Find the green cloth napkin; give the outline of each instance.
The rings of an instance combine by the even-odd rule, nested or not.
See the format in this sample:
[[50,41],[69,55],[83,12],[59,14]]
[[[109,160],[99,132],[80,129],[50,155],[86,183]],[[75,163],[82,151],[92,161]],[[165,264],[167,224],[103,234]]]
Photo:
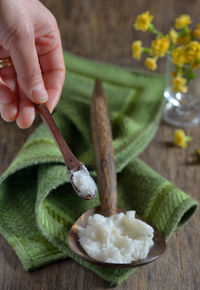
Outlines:
[[[163,77],[156,75],[143,73],[115,66],[111,66],[94,62],[70,54],[65,52],[67,71],[66,80],[61,100],[53,117],[75,155],[90,169],[94,177],[95,175],[93,153],[90,131],[89,118],[90,102],[96,77],[102,79],[107,96],[112,124],[116,164],[118,175],[118,194],[119,206],[128,210],[133,209],[164,234],[166,238],[188,221],[197,208],[198,203],[158,174],[140,160],[135,158],[147,145],[154,135],[159,123],[163,105],[163,94],[164,81]],[[81,200],[74,192],[70,184],[65,166],[61,155],[46,127],[42,123],[29,138],[13,162],[0,179],[0,231],[18,256],[25,270],[32,270],[58,260],[70,257],[99,276],[115,285],[125,280],[134,270],[128,270],[105,268],[88,263],[72,253],[67,244],[67,237],[68,231],[76,219],[86,210],[99,204],[98,196],[92,201]]]

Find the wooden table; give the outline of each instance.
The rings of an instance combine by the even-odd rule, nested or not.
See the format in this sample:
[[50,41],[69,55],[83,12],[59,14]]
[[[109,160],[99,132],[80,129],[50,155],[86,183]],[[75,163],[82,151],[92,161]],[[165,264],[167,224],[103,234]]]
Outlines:
[[[44,4],[53,12],[57,19],[61,32],[64,48],[75,53],[91,58],[107,62],[143,68],[141,64],[131,61],[130,45],[133,39],[142,38],[147,42],[150,38],[147,34],[137,33],[132,29],[132,23],[138,13],[149,10],[155,15],[155,24],[163,31],[167,32],[169,25],[173,24],[174,18],[183,13],[191,14],[197,24],[200,8],[200,1],[176,1],[170,0],[150,1],[146,0],[134,1],[128,0],[124,1],[118,0],[75,0],[43,0]],[[181,231],[174,233],[168,244],[167,252],[159,260],[140,269],[121,285],[114,289],[119,290],[144,290],[159,290],[163,289],[178,290],[200,290],[200,245],[200,233],[199,229],[200,221],[199,211]],[[91,272],[71,260],[67,260],[50,265],[31,273],[25,272],[13,251],[1,235],[0,237],[0,289],[5,290],[58,290],[65,289],[76,290],[111,289],[109,284]],[[186,150],[167,146],[168,142],[172,140],[174,129],[161,123],[157,134],[146,150],[141,155],[142,159],[163,176],[198,200],[200,199],[199,186],[199,176],[200,164],[191,156],[200,145],[200,133],[199,126],[185,131],[193,137],[193,141]],[[20,131],[15,124],[7,124],[0,119],[0,174],[4,171],[13,159],[24,142],[38,124],[38,119],[30,129]],[[163,67],[159,70],[163,71]]]

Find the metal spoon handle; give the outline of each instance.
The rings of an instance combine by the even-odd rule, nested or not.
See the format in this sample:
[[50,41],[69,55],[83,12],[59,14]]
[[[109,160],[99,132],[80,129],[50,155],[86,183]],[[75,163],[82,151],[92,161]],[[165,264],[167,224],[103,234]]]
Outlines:
[[45,104],[36,104],[36,107],[42,119],[47,126],[59,149],[63,156],[66,166],[69,171],[73,169],[78,170],[79,167],[80,169],[81,164],[74,155],[71,151],[64,138],[57,127],[48,109]]
[[112,143],[112,134],[107,103],[104,91],[100,80],[96,80],[91,107],[91,124],[92,136],[94,147],[95,158],[97,175],[97,179],[100,197],[101,207],[101,213],[106,216],[110,216],[117,213],[117,182],[115,165],[114,154]]

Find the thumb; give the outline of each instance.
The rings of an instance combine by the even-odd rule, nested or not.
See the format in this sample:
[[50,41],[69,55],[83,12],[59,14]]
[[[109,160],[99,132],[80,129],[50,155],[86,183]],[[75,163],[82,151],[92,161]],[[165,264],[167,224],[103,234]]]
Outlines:
[[19,85],[26,97],[28,97],[32,102],[37,103],[45,103],[48,99],[48,95],[44,85],[41,70],[37,53],[35,45],[34,33],[29,32],[21,32],[21,33],[14,42],[14,44],[11,49],[10,52],[12,60],[17,76],[17,80]]

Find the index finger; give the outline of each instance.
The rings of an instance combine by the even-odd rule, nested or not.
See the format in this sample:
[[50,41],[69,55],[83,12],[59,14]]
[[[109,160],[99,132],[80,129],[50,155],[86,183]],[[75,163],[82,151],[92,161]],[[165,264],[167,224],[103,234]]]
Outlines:
[[[52,112],[59,100],[62,90],[65,78],[65,67],[63,53],[61,43],[61,41],[58,41],[49,51],[42,53],[41,46],[40,49],[39,60],[43,78],[44,84],[48,94],[48,102],[46,103],[48,108],[49,108],[50,112]],[[46,50],[45,46],[44,49]]]

